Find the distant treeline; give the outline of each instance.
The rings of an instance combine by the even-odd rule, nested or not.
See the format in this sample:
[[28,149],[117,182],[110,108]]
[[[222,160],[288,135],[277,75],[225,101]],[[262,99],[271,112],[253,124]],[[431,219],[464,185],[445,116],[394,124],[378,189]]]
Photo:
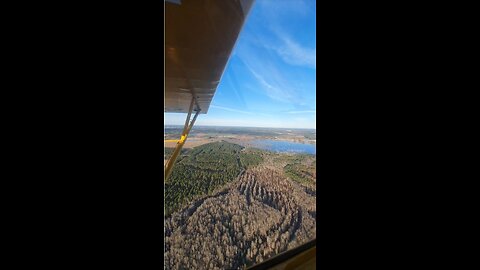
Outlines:
[[[237,135],[269,136],[274,136],[279,135],[278,133],[284,134],[289,133],[297,135],[304,135],[305,138],[310,139],[316,139],[316,130],[312,129],[299,129],[277,128],[267,128],[245,127],[222,127],[200,126],[194,126],[189,134],[206,133],[213,136],[216,135],[224,135],[228,134]],[[165,128],[165,134],[170,135],[179,134],[183,131],[183,126],[169,126]]]

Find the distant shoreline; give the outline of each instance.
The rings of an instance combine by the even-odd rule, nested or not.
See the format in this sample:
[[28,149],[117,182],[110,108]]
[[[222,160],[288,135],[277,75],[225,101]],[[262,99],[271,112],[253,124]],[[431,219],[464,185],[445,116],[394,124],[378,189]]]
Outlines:
[[[193,130],[196,128],[194,127],[201,128],[242,128],[261,129],[274,129],[287,130],[291,129],[296,130],[303,130],[316,131],[316,128],[303,128],[283,127],[258,127],[238,126],[218,126],[198,125],[193,125],[195,126],[191,129]],[[175,128],[183,128],[183,125],[164,125],[165,130],[166,129]]]

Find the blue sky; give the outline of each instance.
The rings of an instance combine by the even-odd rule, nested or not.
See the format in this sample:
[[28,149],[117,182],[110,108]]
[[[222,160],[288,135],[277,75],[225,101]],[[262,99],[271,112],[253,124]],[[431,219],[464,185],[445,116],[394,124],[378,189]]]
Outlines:
[[[316,128],[316,122],[316,22],[316,4],[314,0],[256,0],[249,15],[225,70],[209,109],[208,113],[199,115],[195,125],[270,127],[299,128]],[[183,125],[187,114],[171,113],[164,113],[166,125],[178,124]]]

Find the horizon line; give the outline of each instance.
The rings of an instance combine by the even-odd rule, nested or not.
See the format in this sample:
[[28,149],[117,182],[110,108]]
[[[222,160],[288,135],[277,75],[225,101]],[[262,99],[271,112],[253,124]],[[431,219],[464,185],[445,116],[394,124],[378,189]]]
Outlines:
[[[231,126],[213,125],[194,125],[192,128],[192,129],[196,127],[232,127],[251,128],[268,128],[287,129],[307,129],[316,130],[316,126],[315,128],[299,127],[275,127],[257,126]],[[164,127],[169,126],[177,126],[182,127],[185,125],[177,124],[164,124]]]

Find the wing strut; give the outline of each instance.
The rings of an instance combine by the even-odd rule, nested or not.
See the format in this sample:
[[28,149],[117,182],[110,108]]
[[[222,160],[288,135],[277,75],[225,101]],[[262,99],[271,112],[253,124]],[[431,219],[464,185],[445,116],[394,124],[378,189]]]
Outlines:
[[[197,102],[194,94],[192,92],[192,98],[187,117],[182,134],[180,140],[174,140],[178,143],[177,144],[174,151],[172,155],[167,162],[165,166],[165,170],[164,181],[166,182],[171,174],[175,162],[182,148],[185,143],[189,133],[194,124],[197,117],[201,110],[200,109]],[[194,102],[197,105],[195,110],[196,112],[192,120],[191,122],[190,120],[191,114],[192,114]],[[172,140],[168,140],[166,141],[170,141]]]

